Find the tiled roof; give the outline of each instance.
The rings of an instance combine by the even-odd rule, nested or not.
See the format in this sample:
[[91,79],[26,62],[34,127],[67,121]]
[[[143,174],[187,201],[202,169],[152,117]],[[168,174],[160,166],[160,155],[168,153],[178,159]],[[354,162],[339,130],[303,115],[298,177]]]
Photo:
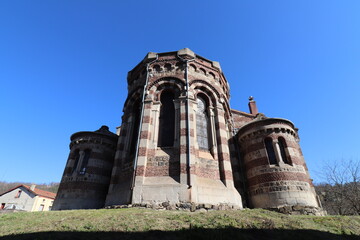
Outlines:
[[30,186],[24,185],[22,185],[30,191],[34,193],[39,196],[50,198],[51,198],[55,199],[56,195],[55,193],[49,192],[44,190],[38,189],[35,187],[34,191],[32,191],[30,190]]
[[23,187],[27,189],[29,191],[33,193],[38,196],[54,199],[55,199],[56,195],[55,193],[49,192],[44,190],[38,189],[37,190],[36,186],[33,192],[28,185],[22,185],[24,184],[20,185],[19,185],[1,194],[0,195],[0,196],[6,193],[13,191],[15,189],[20,188],[18,187]]

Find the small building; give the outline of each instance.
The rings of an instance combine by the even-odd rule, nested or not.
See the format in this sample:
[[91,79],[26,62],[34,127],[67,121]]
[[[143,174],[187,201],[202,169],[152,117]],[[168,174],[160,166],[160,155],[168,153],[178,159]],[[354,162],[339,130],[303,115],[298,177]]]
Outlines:
[[54,193],[42,190],[36,188],[36,185],[26,186],[28,185],[19,185],[5,192],[0,194],[0,210],[10,210],[35,211],[47,211],[51,210],[56,194]]

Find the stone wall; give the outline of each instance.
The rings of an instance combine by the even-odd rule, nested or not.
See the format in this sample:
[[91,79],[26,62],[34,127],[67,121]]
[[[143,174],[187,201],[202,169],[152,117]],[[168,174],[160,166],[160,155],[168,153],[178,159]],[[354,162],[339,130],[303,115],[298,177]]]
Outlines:
[[[128,95],[123,108],[122,124],[118,129],[118,137],[107,130],[75,133],[71,138],[71,150],[53,209],[96,208],[119,205],[161,206],[165,203],[175,207],[180,204],[190,204],[212,206],[233,206],[240,209],[244,205],[252,207],[271,208],[302,206],[317,208],[318,204],[312,183],[301,151],[297,130],[290,121],[283,119],[267,118],[258,111],[254,99],[249,97],[250,114],[229,108],[230,88],[218,62],[209,60],[196,54],[189,49],[182,49],[176,52],[156,53],[150,52],[135,68],[128,73]],[[85,171],[79,168],[87,150],[92,150]],[[167,122],[163,119],[171,119],[175,122]]]
[[[136,203],[163,202],[161,201],[208,203],[231,202],[241,206],[241,197],[234,187],[228,141],[230,137],[231,111],[228,103],[229,93],[229,87],[218,63],[206,59],[195,54],[190,49],[183,49],[179,51],[159,54],[151,53],[128,74],[129,94],[124,106],[123,124],[121,128],[114,168],[107,198],[106,205]],[[161,110],[161,94],[166,91],[171,91],[174,96],[175,121],[174,134],[174,142],[172,146],[162,147],[158,145],[160,124],[159,118]],[[197,97],[200,93],[206,101],[206,112],[209,123],[209,149],[200,149],[197,141],[196,125],[197,109]],[[140,122],[136,123],[133,109],[136,103],[140,103]],[[135,151],[130,151],[134,137],[138,139]],[[143,99],[142,92],[146,94]],[[134,129],[140,130],[134,133]]]
[[82,209],[94,209],[104,207],[105,199],[108,191],[113,165],[117,135],[109,132],[107,127],[104,126],[97,131],[93,132],[79,132],[72,135],[70,146],[70,153],[53,207],[53,210]]
[[[246,177],[251,206],[257,208],[276,208],[280,206],[304,206],[319,207],[315,192],[298,142],[299,140],[296,130],[292,123],[287,120],[282,119],[264,118],[250,123],[240,128],[237,136],[241,151],[242,158],[246,169]],[[271,139],[273,149],[275,154],[276,162],[269,161],[269,153],[265,145],[264,139]],[[280,141],[284,142],[285,146],[280,146]],[[283,147],[283,153],[280,151]]]

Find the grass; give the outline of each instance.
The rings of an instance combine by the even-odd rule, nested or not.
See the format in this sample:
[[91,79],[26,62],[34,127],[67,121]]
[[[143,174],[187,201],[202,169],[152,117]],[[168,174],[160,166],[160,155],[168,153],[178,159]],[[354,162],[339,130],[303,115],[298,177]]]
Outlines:
[[186,212],[180,211],[157,211],[149,209],[130,208],[125,209],[76,210],[68,211],[38,212],[24,212],[0,214],[0,239],[258,239],[336,239],[360,239],[360,216],[331,216],[319,217],[313,216],[285,215],[261,209],[233,211]]

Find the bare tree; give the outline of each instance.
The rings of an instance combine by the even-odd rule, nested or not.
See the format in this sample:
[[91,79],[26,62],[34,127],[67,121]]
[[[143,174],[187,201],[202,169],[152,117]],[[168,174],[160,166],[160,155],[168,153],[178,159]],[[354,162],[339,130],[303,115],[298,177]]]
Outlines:
[[320,195],[324,207],[330,214],[351,215],[360,215],[360,161],[348,160],[344,160],[336,162],[329,163],[324,167],[323,174],[326,180],[326,184],[320,184],[316,186],[318,194]]

